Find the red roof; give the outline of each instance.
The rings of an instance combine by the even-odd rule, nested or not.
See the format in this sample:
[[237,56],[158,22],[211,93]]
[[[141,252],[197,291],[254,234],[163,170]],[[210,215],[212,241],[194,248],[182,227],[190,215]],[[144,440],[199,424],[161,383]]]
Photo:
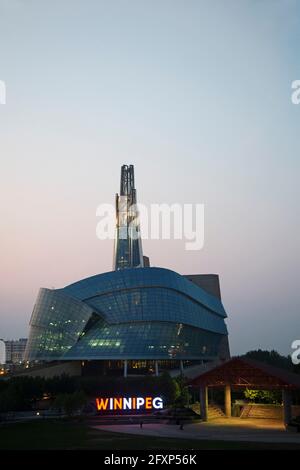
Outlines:
[[252,360],[245,357],[235,357],[211,369],[200,374],[189,382],[193,386],[197,386],[206,385],[212,387],[224,386],[228,384],[234,388],[281,389],[285,388],[292,389],[300,389],[300,375],[272,366],[268,364]]

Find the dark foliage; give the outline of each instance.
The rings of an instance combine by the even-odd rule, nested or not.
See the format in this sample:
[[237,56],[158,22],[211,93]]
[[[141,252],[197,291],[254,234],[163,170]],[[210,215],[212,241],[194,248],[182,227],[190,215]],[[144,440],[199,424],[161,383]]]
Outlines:
[[108,377],[104,376],[96,377],[71,377],[67,375],[45,379],[38,377],[33,378],[28,376],[16,377],[0,382],[0,412],[30,410],[35,402],[43,398],[44,395],[53,399],[60,395],[71,395],[81,390],[88,397],[102,396],[131,395],[135,395],[138,389],[139,395],[161,395],[166,404],[173,403],[177,397],[178,393],[178,388],[176,382],[168,374],[164,374],[158,377],[130,377],[126,378],[120,377]]
[[275,367],[281,368],[291,371],[289,372],[300,373],[300,365],[295,365],[292,361],[290,356],[286,356],[280,355],[277,351],[273,350],[270,351],[258,349],[259,350],[253,350],[246,353],[244,357],[262,362],[266,363]]

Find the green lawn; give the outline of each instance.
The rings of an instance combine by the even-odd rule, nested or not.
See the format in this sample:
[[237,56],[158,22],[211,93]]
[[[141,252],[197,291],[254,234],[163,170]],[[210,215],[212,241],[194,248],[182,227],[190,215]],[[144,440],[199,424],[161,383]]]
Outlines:
[[293,444],[271,444],[216,441],[207,441],[167,438],[150,437],[115,433],[97,430],[92,429],[83,423],[68,421],[43,420],[29,422],[9,424],[4,424],[0,426],[0,449],[14,450],[69,449],[82,449],[127,450],[125,449],[138,450],[185,449],[292,449],[296,448],[300,450],[300,446]]

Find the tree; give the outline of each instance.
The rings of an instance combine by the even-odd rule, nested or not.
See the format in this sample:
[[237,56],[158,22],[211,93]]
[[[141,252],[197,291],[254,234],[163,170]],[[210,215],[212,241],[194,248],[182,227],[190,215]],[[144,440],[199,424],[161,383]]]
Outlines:
[[47,392],[54,396],[58,395],[56,394],[72,393],[76,391],[78,386],[77,381],[78,381],[77,377],[73,377],[66,374],[62,374],[61,376],[55,376],[46,380],[46,385]]
[[79,390],[71,394],[58,394],[53,404],[53,408],[62,411],[70,417],[83,408],[87,402],[87,397],[83,391]]
[[245,398],[246,398],[255,403],[277,404],[281,403],[281,392],[279,391],[265,390],[258,390],[246,389],[244,392]]
[[293,371],[293,364],[290,356],[286,357],[281,355],[275,350],[270,350],[272,351],[257,349],[259,350],[253,350],[246,353],[244,357],[262,362],[269,364],[273,366]]
[[2,386],[2,391],[0,391],[0,411],[22,411],[31,409],[33,403],[43,397],[44,389],[44,379],[39,377],[35,378],[28,376],[14,377],[7,381],[5,387]]
[[189,404],[191,399],[191,396],[189,392],[187,381],[186,376],[185,378],[182,374],[180,375],[174,379],[177,385],[178,394],[175,400],[175,404],[179,406],[185,406]]
[[180,393],[178,385],[175,379],[174,379],[170,376],[168,372],[163,372],[162,376],[156,377],[155,376],[156,382],[156,389],[164,398],[165,403],[171,404],[175,402],[175,401],[178,397]]
[[19,395],[16,391],[17,390],[9,390],[9,388],[7,388],[7,389],[0,393],[0,412],[4,412],[15,411],[23,410],[25,409],[23,397]]

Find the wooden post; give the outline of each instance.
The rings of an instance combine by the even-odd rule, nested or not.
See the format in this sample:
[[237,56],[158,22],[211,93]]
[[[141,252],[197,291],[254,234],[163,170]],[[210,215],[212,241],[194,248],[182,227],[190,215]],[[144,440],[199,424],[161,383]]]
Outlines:
[[225,391],[224,389],[225,395],[225,414],[227,418],[230,418],[232,413],[231,410],[231,388],[229,384],[225,385]]
[[283,417],[284,425],[287,426],[290,422],[292,418],[292,409],[291,405],[292,401],[291,398],[291,394],[290,390],[286,389],[283,389],[282,391],[283,407]]
[[208,393],[207,386],[201,386],[200,389],[200,401],[201,417],[203,421],[208,421]]

